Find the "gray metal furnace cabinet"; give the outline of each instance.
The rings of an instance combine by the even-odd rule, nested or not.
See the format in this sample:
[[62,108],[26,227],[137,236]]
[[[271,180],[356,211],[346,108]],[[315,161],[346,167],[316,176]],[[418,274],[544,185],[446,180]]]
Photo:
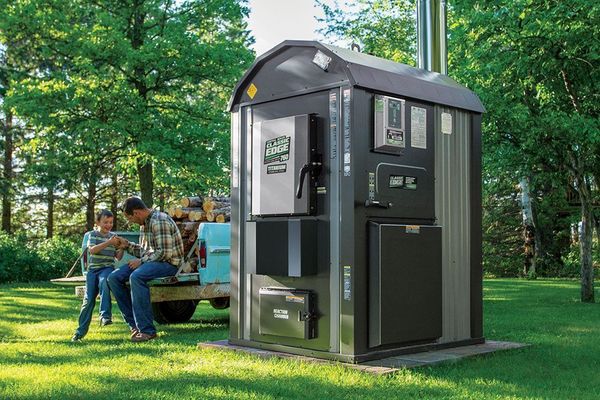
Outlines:
[[286,41],[259,57],[237,85],[230,101],[232,142],[231,197],[232,203],[230,343],[240,345],[351,362],[359,362],[403,353],[482,342],[481,193],[481,116],[485,109],[474,94],[446,76],[317,42]]

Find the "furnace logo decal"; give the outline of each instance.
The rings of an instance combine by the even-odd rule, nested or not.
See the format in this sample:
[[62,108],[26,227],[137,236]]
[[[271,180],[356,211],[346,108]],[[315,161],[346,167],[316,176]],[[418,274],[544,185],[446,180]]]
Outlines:
[[284,162],[289,160],[290,143],[291,137],[289,136],[282,136],[266,141],[265,145],[265,149],[264,164],[269,164],[275,162]]
[[267,168],[267,174],[271,174],[284,173],[286,172],[287,165],[285,164],[275,164],[273,165],[269,165]]
[[417,190],[417,177],[398,175],[389,175],[389,187],[392,188],[411,190]]

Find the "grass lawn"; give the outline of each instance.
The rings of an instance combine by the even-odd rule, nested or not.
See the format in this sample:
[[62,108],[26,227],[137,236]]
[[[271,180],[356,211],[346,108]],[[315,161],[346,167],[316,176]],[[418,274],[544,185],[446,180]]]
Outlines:
[[114,325],[100,329],[95,322],[82,343],[71,343],[69,339],[75,328],[80,301],[74,297],[72,288],[62,288],[43,283],[27,285],[0,285],[0,399],[233,399],[344,399],[367,398],[390,400],[408,398],[443,399],[600,399],[600,304],[582,304],[578,302],[579,290],[577,282],[550,280],[531,281],[513,280],[485,280],[485,336],[490,339],[532,343],[529,348],[503,352],[435,367],[407,370],[388,376],[375,376],[334,365],[329,366],[284,360],[265,360],[246,355],[214,350],[197,350],[196,343],[226,338],[228,311],[213,310],[208,304],[201,303],[192,321],[181,325],[159,326],[160,339],[142,344],[129,343],[126,325],[117,318]]

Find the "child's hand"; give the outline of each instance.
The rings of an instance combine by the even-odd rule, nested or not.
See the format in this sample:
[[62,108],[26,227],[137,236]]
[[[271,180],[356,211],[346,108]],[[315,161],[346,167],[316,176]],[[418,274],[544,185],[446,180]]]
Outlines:
[[127,249],[129,246],[129,241],[123,238],[117,236],[118,242],[116,245],[117,245],[119,249]]
[[121,241],[119,237],[117,236],[112,236],[108,241],[109,244],[116,247],[120,245]]

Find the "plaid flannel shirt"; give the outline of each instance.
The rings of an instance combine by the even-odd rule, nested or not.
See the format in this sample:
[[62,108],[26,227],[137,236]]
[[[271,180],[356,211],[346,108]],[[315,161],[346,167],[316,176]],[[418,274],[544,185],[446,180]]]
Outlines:
[[181,235],[175,223],[167,214],[153,210],[140,228],[140,244],[130,243],[128,249],[129,252],[140,259],[144,263],[156,261],[163,262],[167,262],[177,267],[182,261],[184,257],[184,248]]

